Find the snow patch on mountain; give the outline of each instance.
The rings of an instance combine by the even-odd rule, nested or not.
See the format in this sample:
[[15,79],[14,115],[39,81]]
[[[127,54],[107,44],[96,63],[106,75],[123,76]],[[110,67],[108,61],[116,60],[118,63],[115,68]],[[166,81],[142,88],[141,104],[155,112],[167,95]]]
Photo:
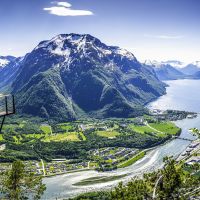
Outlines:
[[10,61],[6,59],[2,58],[0,58],[0,68],[2,68],[6,66],[8,64],[9,64]]
[[199,69],[200,67],[200,61],[196,61],[190,64],[197,66]]
[[118,54],[131,60],[135,60],[136,59],[134,55],[129,51],[125,49],[117,47],[111,47],[114,53]]

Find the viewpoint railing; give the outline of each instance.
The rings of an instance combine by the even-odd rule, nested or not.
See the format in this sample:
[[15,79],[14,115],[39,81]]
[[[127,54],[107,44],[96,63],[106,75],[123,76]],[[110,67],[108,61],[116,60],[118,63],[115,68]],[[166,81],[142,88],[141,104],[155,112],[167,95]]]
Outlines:
[[15,114],[16,110],[15,109],[15,102],[14,95],[4,95],[0,94],[0,116],[2,119],[2,121],[0,125],[0,133],[1,133],[5,119],[6,116],[10,115]]

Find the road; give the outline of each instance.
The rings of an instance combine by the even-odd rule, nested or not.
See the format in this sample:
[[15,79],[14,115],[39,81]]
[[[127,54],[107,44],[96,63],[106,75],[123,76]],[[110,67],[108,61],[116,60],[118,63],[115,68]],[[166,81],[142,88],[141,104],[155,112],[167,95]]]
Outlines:
[[44,177],[46,174],[44,164],[43,160],[41,158],[42,168]]

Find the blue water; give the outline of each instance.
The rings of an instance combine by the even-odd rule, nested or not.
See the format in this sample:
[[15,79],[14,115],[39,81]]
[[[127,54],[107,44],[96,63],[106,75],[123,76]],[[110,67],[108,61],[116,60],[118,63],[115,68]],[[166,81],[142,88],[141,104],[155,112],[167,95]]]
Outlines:
[[168,87],[167,88],[166,95],[165,95],[161,97],[157,100],[149,104],[148,107],[151,108],[164,110],[168,109],[183,110],[196,112],[200,112],[200,80],[190,80],[184,79],[186,80],[180,80],[166,81],[166,83],[170,86]]

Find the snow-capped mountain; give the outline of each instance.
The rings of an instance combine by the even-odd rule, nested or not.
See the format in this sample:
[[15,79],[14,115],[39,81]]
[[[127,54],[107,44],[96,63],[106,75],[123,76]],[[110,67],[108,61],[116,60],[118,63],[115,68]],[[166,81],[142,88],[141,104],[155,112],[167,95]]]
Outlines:
[[144,63],[145,65],[152,66],[157,76],[160,80],[172,80],[177,79],[184,78],[184,74],[180,71],[179,71],[178,67],[182,66],[183,64],[182,62],[178,61],[164,61],[160,62],[153,60],[155,61],[146,60]]
[[[87,53],[87,49],[90,48],[94,48],[98,53],[100,57],[104,56],[105,55],[111,55],[114,51],[114,53],[132,60],[137,58],[130,52],[124,49],[122,49],[118,47],[110,46],[106,46],[105,44],[101,43],[101,41],[96,38],[91,36],[91,35],[65,34],[61,34],[48,41],[44,41],[39,44],[34,50],[42,49],[46,49],[52,54],[58,55],[60,56],[64,56],[68,58],[71,52],[74,53],[78,53],[82,52],[84,56],[89,56]],[[72,51],[72,47],[77,49]]]
[[21,112],[44,117],[53,117],[59,119],[73,119],[79,116],[86,115],[102,117],[121,117],[134,116],[144,112],[143,105],[155,98],[165,93],[165,84],[159,81],[151,67],[141,64],[132,53],[118,47],[112,46],[107,46],[98,39],[88,34],[61,34],[47,41],[42,42],[21,60],[17,71],[15,74],[14,82],[12,79],[10,90],[15,94],[18,101],[17,106]]
[[182,68],[186,66],[186,63],[180,61],[174,60],[170,60],[168,61],[163,61],[162,64],[167,65],[169,65],[177,69]]
[[152,66],[154,69],[157,75],[160,80],[168,80],[186,78],[191,78],[189,79],[195,78],[195,80],[198,76],[197,75],[200,70],[200,61],[196,61],[191,63],[186,63],[179,61],[174,60],[164,61],[159,62],[154,60],[155,61],[146,60],[144,63],[149,66]]
[[152,60],[154,61],[148,60],[147,59],[144,63],[148,65],[152,65],[158,68],[163,66],[164,65],[170,65],[172,67],[177,68],[181,68],[186,66],[186,63],[179,61],[174,60],[164,61],[160,61]]
[[196,61],[188,64],[184,67],[180,69],[181,72],[187,75],[193,75],[200,71],[200,61]]
[[196,61],[191,63],[186,63],[179,61],[165,61],[167,62],[162,62],[162,64],[168,64],[173,67],[180,71],[181,72],[186,75],[191,75],[195,74],[195,73],[200,71],[200,61]]

